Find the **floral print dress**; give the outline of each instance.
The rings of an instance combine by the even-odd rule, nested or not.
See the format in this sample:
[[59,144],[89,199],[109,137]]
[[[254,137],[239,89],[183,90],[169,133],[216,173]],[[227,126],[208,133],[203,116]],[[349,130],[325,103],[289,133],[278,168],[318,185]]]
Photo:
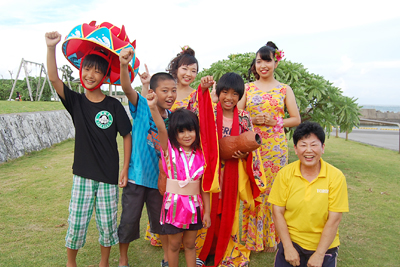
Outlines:
[[[246,242],[246,247],[251,250],[256,251],[262,251],[270,247],[275,247],[279,240],[276,234],[272,215],[271,204],[267,202],[270,191],[275,178],[279,170],[287,164],[288,160],[288,147],[284,129],[280,127],[273,127],[261,125],[254,125],[254,131],[262,136],[262,144],[260,151],[266,178],[267,188],[265,192],[261,195],[262,201],[255,211],[251,211],[247,209],[243,209],[243,227],[242,240]],[[253,117],[261,113],[268,113],[275,118],[284,118],[284,106],[286,95],[286,85],[281,83],[267,93],[257,88],[254,83],[248,83],[246,87],[247,100],[246,101],[246,111]]]

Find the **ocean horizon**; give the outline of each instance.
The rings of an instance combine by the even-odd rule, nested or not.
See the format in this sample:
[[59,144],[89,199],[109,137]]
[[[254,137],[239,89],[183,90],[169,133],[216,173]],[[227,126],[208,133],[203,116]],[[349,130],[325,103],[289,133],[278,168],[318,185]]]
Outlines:
[[363,107],[361,108],[364,109],[374,109],[378,111],[378,110],[382,112],[400,112],[400,106],[392,105],[366,105],[358,104]]

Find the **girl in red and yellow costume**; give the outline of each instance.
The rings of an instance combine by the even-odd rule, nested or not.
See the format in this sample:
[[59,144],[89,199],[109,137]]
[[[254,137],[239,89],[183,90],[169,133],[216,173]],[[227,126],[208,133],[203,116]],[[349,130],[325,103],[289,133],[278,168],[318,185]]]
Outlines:
[[[250,210],[254,210],[259,201],[258,196],[266,189],[264,172],[260,156],[257,149],[249,153],[244,153],[240,151],[234,151],[233,158],[226,160],[221,160],[219,172],[219,181],[221,188],[221,192],[211,194],[211,227],[208,229],[203,229],[199,231],[197,242],[198,257],[202,262],[198,261],[198,266],[203,266],[209,256],[214,255],[214,266],[248,266],[249,262],[250,251],[240,244],[239,229],[239,215],[240,201],[243,201],[244,206]],[[220,78],[217,85],[216,91],[219,101],[214,110],[214,114],[216,118],[218,139],[221,139],[228,136],[237,136],[248,131],[252,131],[253,127],[247,111],[239,110],[236,105],[244,92],[244,83],[242,78],[236,73],[227,73]],[[214,83],[212,76],[202,77],[202,84],[210,86]]]

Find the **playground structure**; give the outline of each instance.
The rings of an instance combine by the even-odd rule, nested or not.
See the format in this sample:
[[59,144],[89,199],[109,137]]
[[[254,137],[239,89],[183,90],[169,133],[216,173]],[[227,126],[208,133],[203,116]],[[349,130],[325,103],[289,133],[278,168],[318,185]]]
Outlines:
[[[43,63],[38,63],[25,60],[22,58],[19,68],[12,87],[8,101],[10,101],[14,92],[21,69],[23,69],[25,73],[25,77],[29,93],[30,101],[33,101],[32,90],[31,85],[29,80],[29,76],[30,72],[28,70],[28,65],[33,66],[39,69],[39,79],[37,84],[36,93],[36,97],[35,101],[40,101],[45,85],[47,79],[53,98],[57,101],[59,100],[58,96],[49,79],[47,72]],[[57,69],[62,72],[61,80],[66,81],[71,89],[70,79],[69,81],[66,71],[62,69]],[[42,74],[44,74],[44,79],[42,85],[41,82],[42,78]],[[40,92],[38,91],[41,87]]]
[[[19,68],[12,87],[8,101],[11,101],[17,82],[21,69],[23,69],[25,73],[25,77],[29,93],[30,101],[36,101],[40,101],[44,88],[46,81],[48,82],[54,101],[59,101],[59,98],[49,79],[47,72],[43,63],[38,63],[25,60],[22,58]],[[29,80],[30,71],[28,71],[28,65],[32,65],[40,70],[39,75],[39,79],[37,85],[36,92],[36,96],[35,100],[33,100],[32,89],[31,84]],[[59,68],[58,69],[61,73],[61,79],[63,82],[68,84],[69,88],[72,88],[71,83],[78,83],[78,92],[81,93],[82,89],[85,90],[80,84],[80,79],[78,78],[71,81],[68,77],[66,70]],[[114,85],[114,90],[115,94],[113,95],[112,85],[109,83],[109,96],[112,96],[118,99],[122,102],[127,102],[127,99],[125,95],[117,95],[117,87],[118,86]],[[43,73],[44,75],[43,83],[41,83]],[[38,91],[40,87],[40,92]]]

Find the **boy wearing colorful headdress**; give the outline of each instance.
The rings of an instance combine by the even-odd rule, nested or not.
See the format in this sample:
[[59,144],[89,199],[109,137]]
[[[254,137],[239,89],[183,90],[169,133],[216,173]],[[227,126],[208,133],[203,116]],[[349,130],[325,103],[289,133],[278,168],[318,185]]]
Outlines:
[[[94,32],[107,30],[92,23],[78,26],[67,37],[63,45],[63,52],[74,66],[79,67],[81,84],[86,89],[86,93],[80,94],[74,92],[61,81],[58,75],[55,53],[56,45],[61,41],[61,35],[57,32],[48,32],[45,36],[47,47],[47,63],[49,79],[57,92],[63,104],[72,117],[75,128],[75,143],[73,173],[73,183],[69,208],[68,229],[66,237],[67,257],[67,266],[77,266],[76,259],[78,250],[85,245],[87,229],[95,207],[97,228],[100,234],[99,241],[101,249],[101,258],[99,266],[109,266],[109,257],[111,246],[118,243],[117,224],[117,215],[119,191],[118,186],[125,187],[128,179],[128,171],[131,148],[131,123],[124,108],[118,100],[103,94],[100,87],[105,81],[114,84],[120,79],[116,76],[111,76],[117,72],[113,68],[113,58],[118,57],[113,55],[109,47],[93,39],[85,38],[85,31]],[[123,136],[124,150],[124,162],[118,185],[119,159],[116,138],[118,132]],[[78,34],[78,28],[82,29],[82,34]]]

